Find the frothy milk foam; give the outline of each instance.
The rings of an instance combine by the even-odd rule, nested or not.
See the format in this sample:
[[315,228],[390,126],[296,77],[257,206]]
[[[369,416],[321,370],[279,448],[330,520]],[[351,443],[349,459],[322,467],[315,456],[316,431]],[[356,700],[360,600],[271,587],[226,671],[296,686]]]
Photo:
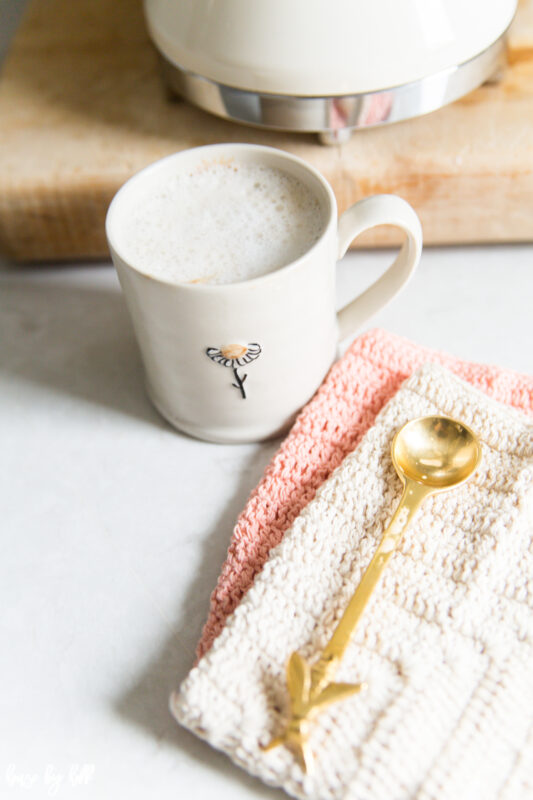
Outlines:
[[321,235],[325,225],[325,215],[313,193],[298,179],[278,169],[254,163],[219,160],[201,163],[189,171],[169,171],[168,175],[139,194],[121,225],[121,248],[126,259],[142,271],[155,277],[174,282],[223,284],[252,279],[276,270],[303,255]]

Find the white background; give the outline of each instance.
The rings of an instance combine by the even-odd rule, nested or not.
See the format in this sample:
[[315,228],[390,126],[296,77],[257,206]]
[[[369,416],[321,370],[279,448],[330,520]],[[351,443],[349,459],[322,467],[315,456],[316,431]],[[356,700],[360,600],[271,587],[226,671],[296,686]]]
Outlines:
[[[151,407],[144,393],[141,367],[129,321],[112,266],[108,265],[17,267],[3,263],[0,268],[0,506],[1,513],[0,602],[0,795],[9,797],[136,798],[281,798],[283,793],[264,787],[175,724],[167,709],[167,696],[190,668],[212,590],[238,514],[280,442],[238,446],[209,445],[174,432]],[[532,301],[533,297],[533,246],[516,246],[425,250],[419,270],[407,289],[371,323],[456,355],[533,373]],[[385,252],[349,254],[339,268],[339,303],[376,277],[392,256]],[[2,1],[0,55],[21,3]]]

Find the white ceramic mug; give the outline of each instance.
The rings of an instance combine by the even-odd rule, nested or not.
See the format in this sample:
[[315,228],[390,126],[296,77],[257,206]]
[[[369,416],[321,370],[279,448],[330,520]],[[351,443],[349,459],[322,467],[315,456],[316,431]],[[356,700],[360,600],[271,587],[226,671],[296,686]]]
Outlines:
[[[367,198],[350,207],[337,222],[337,205],[332,189],[320,173],[301,159],[277,149],[247,144],[218,144],[180,152],[152,164],[128,180],[113,199],[106,218],[106,232],[111,253],[129,309],[145,367],[148,393],[157,409],[175,427],[193,436],[216,442],[241,442],[263,440],[286,430],[300,408],[316,391],[336,356],[338,342],[350,336],[404,286],[419,262],[423,237],[419,220],[412,208],[398,196],[380,195]],[[121,220],[133,198],[142,194],[146,182],[177,168],[187,170],[211,157],[249,161],[286,171],[308,186],[321,204],[326,222],[320,238],[298,260],[256,279],[221,285],[173,283],[145,274],[121,254]],[[399,226],[406,234],[405,243],[391,266],[376,282],[337,313],[335,309],[335,264],[345,253],[351,241],[363,231],[380,224]]]

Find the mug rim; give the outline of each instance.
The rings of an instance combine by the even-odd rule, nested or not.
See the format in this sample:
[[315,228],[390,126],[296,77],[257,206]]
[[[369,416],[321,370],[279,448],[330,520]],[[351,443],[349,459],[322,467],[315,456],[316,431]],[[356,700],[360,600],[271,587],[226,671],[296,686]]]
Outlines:
[[[332,228],[337,222],[337,205],[335,196],[329,183],[323,175],[313,166],[300,157],[287,152],[279,148],[251,143],[228,142],[203,145],[178,151],[152,162],[135,173],[122,184],[113,197],[106,213],[105,231],[111,255],[116,254],[124,265],[137,274],[156,283],[176,289],[206,293],[210,291],[223,292],[240,287],[247,287],[259,284],[275,279],[279,274],[298,269],[316,249],[320,247]],[[297,164],[304,172],[308,173],[321,188],[323,197],[327,199],[323,230],[316,241],[299,257],[280,267],[257,277],[228,283],[196,283],[173,281],[169,279],[155,276],[135,265],[121,253],[121,249],[118,245],[114,219],[117,215],[124,196],[131,191],[134,185],[162,167],[166,162],[177,161],[191,154],[207,150],[214,151],[219,150],[253,151],[266,154],[279,160]]]

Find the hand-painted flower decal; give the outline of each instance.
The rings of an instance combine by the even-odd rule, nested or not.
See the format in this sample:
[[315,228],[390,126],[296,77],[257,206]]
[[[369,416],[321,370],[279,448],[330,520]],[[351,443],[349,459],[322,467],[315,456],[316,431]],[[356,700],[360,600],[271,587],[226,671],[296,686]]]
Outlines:
[[246,394],[244,389],[244,385],[247,375],[240,376],[236,367],[241,367],[249,363],[258,358],[261,353],[261,346],[257,343],[251,343],[247,345],[235,344],[224,345],[220,348],[211,347],[206,349],[206,353],[209,358],[225,367],[229,367],[233,370],[233,374],[236,382],[231,385],[240,390],[242,398],[246,399]]

